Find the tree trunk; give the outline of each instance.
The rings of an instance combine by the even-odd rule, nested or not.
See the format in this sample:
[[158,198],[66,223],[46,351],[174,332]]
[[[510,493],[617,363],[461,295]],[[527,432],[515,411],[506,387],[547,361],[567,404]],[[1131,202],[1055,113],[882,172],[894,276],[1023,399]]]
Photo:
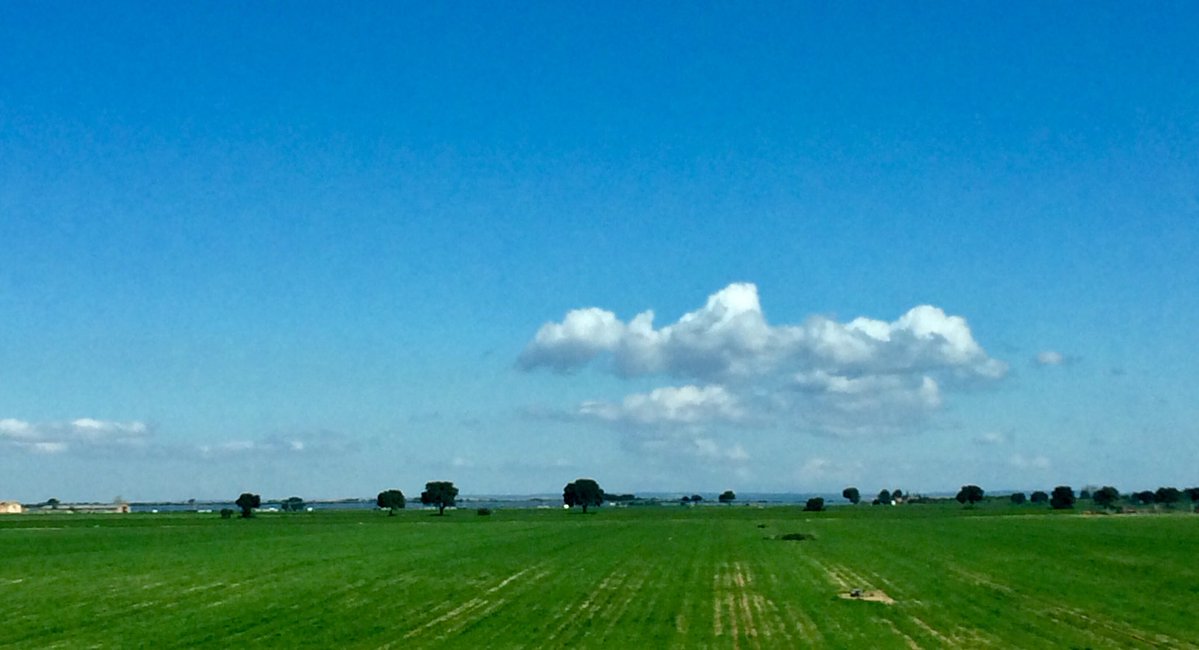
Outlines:
[[446,506],[443,504],[438,504],[439,510],[439,516],[444,516],[444,511]]

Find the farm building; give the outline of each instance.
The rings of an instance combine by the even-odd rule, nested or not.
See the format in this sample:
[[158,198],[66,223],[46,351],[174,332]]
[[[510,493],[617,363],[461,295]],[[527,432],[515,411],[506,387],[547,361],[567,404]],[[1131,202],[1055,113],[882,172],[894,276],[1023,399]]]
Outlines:
[[20,514],[23,512],[23,508],[21,504],[17,502],[0,501],[0,514]]

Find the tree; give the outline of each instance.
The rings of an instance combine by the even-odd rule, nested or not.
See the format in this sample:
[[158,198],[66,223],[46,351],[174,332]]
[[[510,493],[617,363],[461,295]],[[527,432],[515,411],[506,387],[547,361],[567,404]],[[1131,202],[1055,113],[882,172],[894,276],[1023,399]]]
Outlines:
[[858,488],[850,486],[844,489],[842,493],[842,496],[853,504],[859,504],[861,496]]
[[1071,487],[1062,485],[1054,488],[1050,498],[1050,504],[1052,508],[1057,510],[1073,508],[1076,499],[1073,491]]
[[1190,500],[1194,503],[1199,503],[1199,487],[1191,487],[1183,489],[1183,491]]
[[808,499],[804,508],[804,511],[811,511],[818,512],[824,510],[824,499],[820,497],[814,497]]
[[304,510],[305,506],[305,502],[299,497],[292,496],[280,502],[281,509],[285,512],[299,512]]
[[242,493],[234,503],[242,510],[241,518],[249,518],[253,516],[253,509],[261,507],[261,500],[259,495],[250,493]]
[[880,504],[885,505],[889,505],[892,500],[892,496],[889,490],[884,489],[879,492],[877,499]]
[[458,489],[449,481],[432,481],[426,483],[425,489],[422,493],[420,498],[423,505],[434,505],[438,507],[439,515],[443,516],[445,508],[455,506],[458,493]]
[[[581,506],[585,515],[589,506],[600,506],[603,501],[603,491],[595,480],[587,478],[580,478],[564,486],[563,497],[565,505],[570,507]],[[696,500],[698,496],[694,496],[689,500]]]
[[379,508],[389,510],[389,516],[394,516],[397,509],[404,509],[406,506],[406,499],[402,491],[395,489],[390,489],[380,492],[377,496],[376,503]]
[[1026,495],[1022,492],[1017,492],[1010,495],[1010,500],[1012,504],[1017,505],[1023,505],[1026,501]]
[[1134,499],[1143,505],[1153,505],[1156,501],[1156,497],[1154,491],[1144,490],[1145,491],[1140,491],[1133,494]]
[[891,494],[893,500],[897,501],[901,501],[905,496],[902,490],[896,488]]
[[1030,496],[1030,502],[1034,504],[1043,504],[1049,502],[1049,496],[1046,492],[1038,490],[1033,492]]
[[691,502],[694,503],[699,503],[703,501],[704,500],[702,496],[697,494],[693,494],[692,496],[691,494]]
[[979,501],[983,500],[985,493],[983,489],[976,485],[963,485],[955,498],[958,502],[968,506],[972,506]]
[[1112,507],[1119,498],[1119,493],[1117,489],[1111,486],[1105,486],[1096,490],[1092,494],[1092,499],[1096,505],[1105,509]]
[[1181,491],[1173,487],[1159,487],[1154,495],[1156,502],[1171,506],[1181,500],[1182,495]]
[[731,490],[727,490],[720,494],[718,498],[719,502],[727,504],[732,502],[736,500],[736,494]]
[[44,503],[48,506],[53,510],[56,510],[60,504],[60,501],[56,498],[50,498]]
[[1078,496],[1079,500],[1092,500],[1093,497],[1091,488],[1084,487],[1080,492]]

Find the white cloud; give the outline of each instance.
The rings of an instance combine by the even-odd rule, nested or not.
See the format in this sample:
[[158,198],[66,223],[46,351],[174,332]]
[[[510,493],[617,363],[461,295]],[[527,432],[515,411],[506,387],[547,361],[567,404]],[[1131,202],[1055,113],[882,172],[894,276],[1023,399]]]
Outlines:
[[1023,469],[1048,469],[1051,465],[1050,461],[1047,457],[1043,456],[1026,457],[1018,453],[1012,455],[1009,460],[1010,465],[1016,468]]
[[1069,358],[1057,351],[1049,350],[1038,352],[1034,360],[1037,365],[1046,366],[1058,366],[1063,365],[1069,362]]
[[797,473],[796,479],[801,482],[826,484],[832,482],[850,482],[858,480],[864,472],[864,464],[860,461],[840,462],[821,457],[814,457],[805,462]]
[[997,445],[1006,444],[1009,440],[1008,436],[999,432],[986,432],[974,438],[974,442],[981,445]]
[[965,319],[929,305],[916,306],[892,321],[860,317],[844,322],[816,315],[799,324],[768,324],[754,284],[732,284],[709,296],[705,304],[668,325],[655,328],[653,311],[644,311],[625,323],[612,312],[595,307],[569,311],[561,322],[545,323],[517,360],[522,369],[548,368],[563,373],[594,364],[623,378],[664,376],[696,382],[630,395],[618,402],[598,400],[583,402],[576,411],[581,416],[626,427],[669,428],[738,424],[773,425],[835,435],[876,435],[909,430],[941,409],[947,392],[970,383],[988,383],[1005,376],[1008,365],[989,356],[975,339]]
[[596,401],[585,402],[578,408],[581,416],[624,425],[687,425],[716,422],[737,422],[743,418],[744,414],[736,398],[721,386],[703,386],[686,385],[679,387],[666,387],[655,389],[647,394],[635,394],[625,397],[620,404]]
[[0,420],[0,444],[17,450],[45,454],[58,454],[70,452],[98,453],[140,451],[147,449],[150,443],[151,433],[146,424],[137,421],[127,422],[106,421],[89,418],[82,418],[64,423],[35,423],[9,418]]
[[611,312],[594,307],[568,312],[561,323],[545,323],[517,360],[523,369],[546,367],[561,371],[581,368],[602,355],[611,357],[613,371],[624,376],[664,375],[711,381],[725,381],[755,377],[779,371],[820,369],[835,374],[887,373],[942,370],[963,377],[998,378],[1006,372],[1006,365],[987,356],[974,339],[965,320],[928,305],[915,307],[891,323],[861,317],[845,324],[823,317],[814,317],[800,325],[769,326],[761,308],[754,284],[733,284],[709,297],[704,307],[681,317],[676,323],[655,329],[653,311],[641,312],[625,325]]
[[355,440],[342,434],[326,431],[318,431],[283,435],[275,435],[253,440],[243,439],[197,445],[193,448],[180,450],[183,455],[197,455],[202,458],[249,456],[269,458],[320,457],[343,454],[354,450],[358,447]]

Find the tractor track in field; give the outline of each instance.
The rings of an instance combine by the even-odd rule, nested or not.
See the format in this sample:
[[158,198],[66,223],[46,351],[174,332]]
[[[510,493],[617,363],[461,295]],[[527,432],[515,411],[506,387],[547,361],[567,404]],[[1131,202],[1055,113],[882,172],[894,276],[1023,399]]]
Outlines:
[[737,562],[719,564],[713,578],[713,635],[719,638],[728,637],[732,642],[734,648],[740,648],[743,643],[752,648],[762,648],[764,640],[769,647],[781,642],[788,646],[794,645],[794,638],[788,629],[782,608],[755,588],[755,575],[746,563]]

